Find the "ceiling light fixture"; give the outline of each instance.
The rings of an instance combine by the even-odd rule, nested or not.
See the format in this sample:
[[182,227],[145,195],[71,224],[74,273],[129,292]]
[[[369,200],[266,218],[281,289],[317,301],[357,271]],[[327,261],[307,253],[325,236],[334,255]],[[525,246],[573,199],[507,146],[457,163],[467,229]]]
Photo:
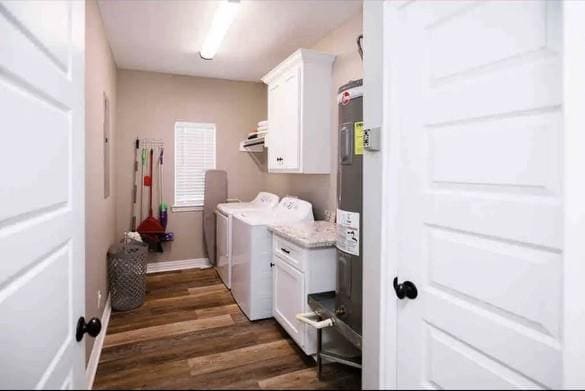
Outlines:
[[216,10],[212,23],[200,52],[201,59],[209,60],[213,59],[223,39],[234,19],[240,4],[238,0],[223,0]]

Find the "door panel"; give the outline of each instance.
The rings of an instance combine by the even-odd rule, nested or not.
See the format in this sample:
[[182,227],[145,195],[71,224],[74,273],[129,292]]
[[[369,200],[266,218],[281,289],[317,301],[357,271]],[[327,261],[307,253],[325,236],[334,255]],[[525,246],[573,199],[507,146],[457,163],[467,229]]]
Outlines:
[[282,169],[282,164],[280,159],[282,156],[283,136],[282,119],[283,113],[278,109],[281,105],[282,95],[282,87],[280,82],[275,82],[269,86],[268,99],[268,114],[269,128],[270,130],[268,134],[269,139],[268,152],[268,169]]
[[284,122],[282,125],[284,131],[283,136],[283,148],[284,168],[288,170],[299,170],[300,122],[300,69],[298,68],[291,71],[292,72],[283,78],[283,98],[281,107],[284,114],[282,118]]
[[[554,112],[534,113],[519,117],[488,120],[462,125],[441,126],[438,130],[429,132],[431,183],[436,188],[446,188],[460,185],[482,187],[485,191],[495,184],[514,192],[528,194],[556,194],[560,192],[559,174],[560,168],[560,139],[561,119],[559,111]],[[456,147],[459,145],[467,145],[464,149]],[[486,160],[492,163],[486,165]]]
[[538,385],[506,367],[444,333],[429,325],[426,334],[429,359],[429,378],[431,386],[440,384],[447,389],[460,389],[462,384],[475,385],[476,388],[482,387],[492,389],[513,389],[518,384],[525,384],[534,389],[539,389]]
[[76,320],[84,313],[84,93],[84,41],[85,5],[81,2],[56,1],[52,2],[38,1],[18,2],[0,1],[0,116],[5,139],[10,140],[10,146],[0,154],[3,188],[0,194],[0,250],[3,260],[0,264],[0,341],[3,353],[0,363],[0,388],[85,388],[84,369],[84,345],[74,339]]
[[303,347],[304,341],[304,325],[296,319],[296,315],[304,312],[304,303],[305,299],[304,288],[304,274],[287,264],[282,260],[275,256],[273,271],[273,285],[274,289],[273,300],[273,315],[299,345]]
[[[561,309],[559,305],[561,301],[561,274],[558,266],[561,262],[561,255],[555,252],[538,250],[528,247],[461,233],[446,231],[431,227],[428,232],[429,253],[428,260],[429,284],[439,289],[449,289],[456,295],[465,295],[470,300],[475,300],[504,316],[512,318],[525,326],[555,337],[560,337]],[[543,282],[549,287],[544,295],[533,295],[541,290]]]
[[398,387],[476,388],[555,387],[562,385],[562,210],[561,185],[562,133],[561,112],[560,3],[542,1],[456,2],[440,1],[413,1],[400,5],[385,3],[385,61],[389,119],[385,126],[397,154],[398,176],[387,191],[398,191],[398,230],[387,239],[397,242],[399,281],[412,280],[420,291],[417,299],[398,302],[397,369]]

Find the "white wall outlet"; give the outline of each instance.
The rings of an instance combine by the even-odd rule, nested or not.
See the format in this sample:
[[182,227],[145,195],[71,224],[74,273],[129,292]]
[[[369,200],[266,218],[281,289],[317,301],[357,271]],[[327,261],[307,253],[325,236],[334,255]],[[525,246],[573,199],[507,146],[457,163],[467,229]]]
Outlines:
[[101,290],[98,290],[97,295],[97,304],[98,310],[101,309],[102,298],[102,294]]

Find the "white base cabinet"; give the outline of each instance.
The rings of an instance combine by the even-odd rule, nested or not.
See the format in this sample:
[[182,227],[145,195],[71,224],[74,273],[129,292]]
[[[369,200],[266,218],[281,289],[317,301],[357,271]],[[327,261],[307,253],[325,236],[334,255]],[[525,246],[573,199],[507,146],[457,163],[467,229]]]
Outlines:
[[273,316],[304,352],[308,355],[314,355],[317,351],[317,330],[295,319],[297,314],[311,311],[308,302],[308,295],[311,294],[335,290],[336,280],[336,252],[334,247],[307,249],[296,245],[274,233],[273,243]]

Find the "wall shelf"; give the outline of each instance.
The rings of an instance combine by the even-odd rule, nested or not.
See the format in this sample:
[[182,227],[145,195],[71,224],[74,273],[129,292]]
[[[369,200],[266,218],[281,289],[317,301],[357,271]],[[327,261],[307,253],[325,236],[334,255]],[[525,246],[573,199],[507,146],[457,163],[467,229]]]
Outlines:
[[239,150],[242,152],[249,152],[256,153],[263,152],[265,147],[265,137],[257,137],[259,138],[245,140],[241,142],[240,143]]

